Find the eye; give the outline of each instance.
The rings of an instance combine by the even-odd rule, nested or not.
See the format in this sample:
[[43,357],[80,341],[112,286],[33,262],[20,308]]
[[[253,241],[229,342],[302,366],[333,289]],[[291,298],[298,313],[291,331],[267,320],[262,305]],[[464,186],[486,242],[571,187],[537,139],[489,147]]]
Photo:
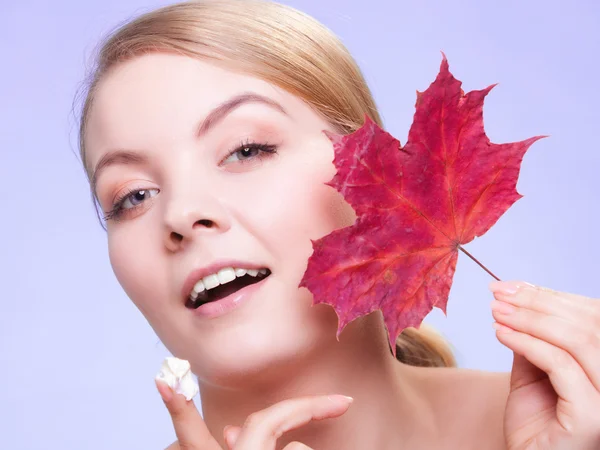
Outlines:
[[232,158],[232,157],[237,156],[237,160],[243,159],[247,159],[257,155],[260,151],[259,149],[251,147],[245,147],[244,149],[238,150],[231,155],[228,159],[229,160],[233,159]]
[[121,209],[129,209],[134,208],[140,205],[146,199],[154,196],[158,193],[158,189],[149,189],[145,190],[138,190],[134,191],[128,195],[124,198],[121,204]]
[[126,192],[118,197],[114,202],[111,210],[107,212],[104,216],[105,221],[113,220],[117,221],[123,218],[128,217],[136,211],[139,207],[143,206],[143,203],[150,198],[155,196],[159,193],[159,189],[134,189]]
[[224,164],[239,162],[243,163],[248,160],[265,157],[266,156],[277,153],[277,146],[262,143],[250,142],[242,144],[232,151],[227,156],[222,162]]

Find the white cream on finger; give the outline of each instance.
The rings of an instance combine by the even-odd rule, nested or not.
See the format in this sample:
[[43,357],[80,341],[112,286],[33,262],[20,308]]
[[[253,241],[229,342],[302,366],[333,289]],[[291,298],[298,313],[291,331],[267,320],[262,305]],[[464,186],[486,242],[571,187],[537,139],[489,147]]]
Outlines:
[[166,357],[161,366],[159,373],[156,375],[156,379],[164,382],[172,388],[177,393],[184,395],[189,402],[199,391],[198,386],[193,377],[190,364],[187,360],[183,360],[175,357]]

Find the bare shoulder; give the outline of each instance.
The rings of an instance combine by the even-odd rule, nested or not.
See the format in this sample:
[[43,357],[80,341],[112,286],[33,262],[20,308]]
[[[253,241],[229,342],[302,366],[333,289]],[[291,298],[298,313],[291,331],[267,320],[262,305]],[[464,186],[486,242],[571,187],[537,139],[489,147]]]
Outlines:
[[467,369],[453,368],[417,368],[417,375],[422,383],[431,403],[439,414],[440,423],[445,424],[452,435],[457,437],[461,442],[457,442],[457,448],[465,449],[472,448],[491,450],[501,450],[505,448],[503,425],[504,412],[510,387],[510,373],[488,372]]

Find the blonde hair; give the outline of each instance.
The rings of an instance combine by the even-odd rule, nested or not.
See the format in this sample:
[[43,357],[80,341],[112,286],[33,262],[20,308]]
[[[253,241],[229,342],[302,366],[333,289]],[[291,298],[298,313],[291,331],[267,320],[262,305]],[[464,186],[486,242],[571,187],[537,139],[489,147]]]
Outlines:
[[[347,49],[331,31],[313,18],[291,7],[265,0],[201,0],[174,4],[148,12],[121,26],[103,42],[97,56],[96,64],[89,80],[82,111],[79,132],[80,155],[89,178],[90,172],[86,164],[85,141],[86,122],[91,108],[98,83],[117,64],[150,52],[169,52],[210,61],[223,67],[257,77],[278,86],[302,99],[341,133],[350,133],[362,125],[365,114],[382,127],[382,122],[371,93],[359,68]],[[420,366],[443,367],[455,365],[452,353],[443,339],[426,325],[418,329],[406,329],[397,339],[397,358],[404,363]]]

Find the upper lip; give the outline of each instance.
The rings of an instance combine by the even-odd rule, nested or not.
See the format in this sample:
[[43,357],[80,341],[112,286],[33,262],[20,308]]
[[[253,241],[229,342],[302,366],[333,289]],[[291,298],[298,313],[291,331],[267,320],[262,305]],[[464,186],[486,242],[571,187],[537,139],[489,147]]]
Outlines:
[[209,265],[191,271],[191,272],[187,277],[183,285],[181,293],[183,300],[187,301],[193,288],[197,282],[208,275],[215,274],[221,269],[229,267],[235,268],[254,269],[258,270],[262,268],[266,268],[267,266],[249,262],[245,262],[237,260],[228,260],[226,261],[218,261]]

